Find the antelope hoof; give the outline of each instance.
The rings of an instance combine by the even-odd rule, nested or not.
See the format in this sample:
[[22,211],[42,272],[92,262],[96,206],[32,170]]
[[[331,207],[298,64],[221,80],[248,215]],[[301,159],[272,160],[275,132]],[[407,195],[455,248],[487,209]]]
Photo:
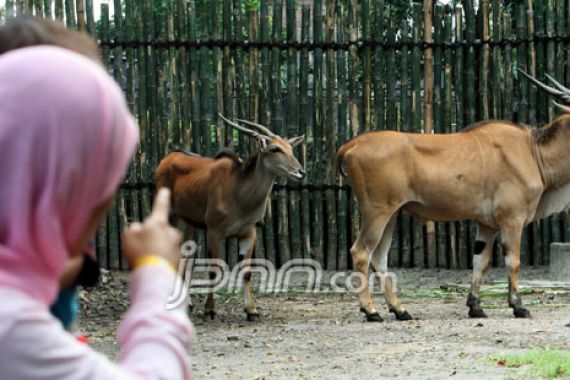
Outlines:
[[531,318],[531,314],[530,313],[527,309],[521,307],[517,307],[515,308],[514,308],[513,312],[516,318]]
[[469,310],[469,314],[468,314],[470,318],[486,318],[488,317],[484,311],[480,308],[470,308]]
[[409,314],[407,310],[405,310],[402,312],[398,312],[398,311],[394,309],[390,309],[390,312],[394,313],[396,317],[397,320],[402,321],[406,321],[413,320],[413,317]]
[[373,312],[375,313],[366,314],[366,320],[369,322],[383,322],[383,319],[378,312]]
[[260,321],[260,314],[256,312],[257,313],[247,313],[247,321],[252,322],[256,322]]
[[366,320],[369,322],[382,322],[383,320],[379,313],[377,312],[369,313],[365,308],[361,307],[360,310],[360,312],[364,313],[366,316]]
[[205,319],[208,319],[208,316],[210,320],[215,320],[217,316],[217,314],[215,310],[209,310],[204,312]]

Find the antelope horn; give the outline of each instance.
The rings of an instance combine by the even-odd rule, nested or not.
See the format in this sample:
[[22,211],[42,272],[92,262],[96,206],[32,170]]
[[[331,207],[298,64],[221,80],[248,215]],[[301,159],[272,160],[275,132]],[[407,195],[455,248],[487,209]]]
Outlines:
[[271,131],[266,127],[262,125],[249,121],[241,119],[238,119],[238,121],[257,128],[268,136],[272,138],[274,138],[278,137],[276,134]]
[[570,107],[568,106],[563,105],[553,101],[553,104],[559,108],[560,109],[567,113],[570,113]]
[[547,74],[546,75],[546,76],[558,89],[564,93],[564,95],[560,97],[565,101],[565,102],[570,104],[570,89],[569,89],[563,85],[551,76]]
[[266,136],[259,133],[255,131],[244,127],[226,118],[220,113],[218,113],[218,114],[222,120],[231,126],[240,131],[252,137],[262,139],[268,139],[270,138]]
[[549,93],[558,97],[561,97],[566,94],[566,93],[546,85],[526,73],[520,69],[518,69],[519,72],[529,80],[537,86],[539,87],[548,93]]

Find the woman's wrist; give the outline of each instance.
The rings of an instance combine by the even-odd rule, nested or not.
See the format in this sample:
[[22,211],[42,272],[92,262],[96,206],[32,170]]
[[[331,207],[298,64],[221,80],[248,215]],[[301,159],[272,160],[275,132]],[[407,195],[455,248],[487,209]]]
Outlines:
[[176,274],[177,273],[176,269],[172,263],[163,257],[158,255],[149,254],[145,255],[139,257],[132,262],[131,270],[135,270],[141,267],[150,266],[166,268]]

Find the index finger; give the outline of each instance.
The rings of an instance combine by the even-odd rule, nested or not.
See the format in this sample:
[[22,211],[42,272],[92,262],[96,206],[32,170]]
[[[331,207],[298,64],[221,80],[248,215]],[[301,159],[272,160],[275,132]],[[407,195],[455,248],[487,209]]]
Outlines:
[[153,208],[151,213],[147,220],[150,221],[167,224],[169,219],[170,205],[170,196],[171,194],[168,188],[162,187],[158,192],[154,201]]

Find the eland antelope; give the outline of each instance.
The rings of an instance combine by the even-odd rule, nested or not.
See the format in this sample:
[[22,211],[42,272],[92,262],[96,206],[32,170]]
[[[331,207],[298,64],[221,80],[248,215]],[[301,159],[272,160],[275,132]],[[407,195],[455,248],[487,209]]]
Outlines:
[[[564,210],[570,203],[570,114],[564,114],[543,127],[529,127],[502,121],[486,121],[477,123],[457,133],[445,134],[423,134],[388,131],[372,132],[361,135],[344,144],[337,153],[337,165],[342,174],[347,177],[358,202],[362,217],[360,231],[351,249],[351,254],[354,270],[362,275],[359,297],[360,309],[370,321],[382,321],[381,317],[374,307],[367,282],[369,268],[381,275],[387,272],[388,254],[398,211],[403,210],[422,220],[443,221],[473,220],[477,225],[477,236],[474,248],[472,285],[467,300],[470,318],[486,317],[480,302],[480,286],[491,256],[495,238],[501,233],[509,282],[508,302],[516,317],[527,318],[531,315],[523,306],[519,291],[520,248],[523,228],[531,222]],[[389,309],[400,320],[412,319],[395,293],[390,277],[385,277],[384,294]],[[527,76],[537,85],[570,104],[570,90],[550,78],[556,88],[549,87]],[[566,112],[570,112],[570,107],[558,105]]]
[[[220,115],[223,121],[234,128],[259,141],[260,149],[244,161],[232,153],[222,152],[212,158],[204,157],[182,151],[172,152],[161,161],[156,171],[156,188],[167,187],[172,190],[172,207],[175,219],[180,218],[188,224],[187,238],[191,238],[195,228],[207,229],[207,250],[210,258],[217,259],[225,239],[235,236],[238,240],[240,257],[244,258],[245,271],[244,280],[244,310],[249,321],[259,320],[259,315],[252,296],[248,263],[253,256],[256,237],[256,224],[262,220],[274,181],[279,176],[301,181],[305,176],[305,171],[293,153],[293,148],[304,140],[304,136],[287,139],[282,138],[261,125],[243,120],[237,120],[255,129],[247,128]],[[215,308],[213,296],[210,292],[206,301],[205,314],[215,318]]]

